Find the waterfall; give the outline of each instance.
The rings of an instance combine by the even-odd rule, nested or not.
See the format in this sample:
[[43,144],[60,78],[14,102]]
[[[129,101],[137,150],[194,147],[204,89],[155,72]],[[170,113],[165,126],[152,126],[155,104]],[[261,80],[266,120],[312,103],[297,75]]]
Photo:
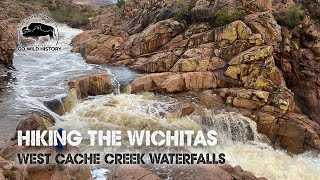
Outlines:
[[[311,153],[289,156],[284,150],[276,150],[269,145],[265,137],[257,132],[257,126],[254,121],[236,112],[218,111],[204,109],[202,113],[185,117],[181,117],[170,114],[173,107],[177,104],[177,100],[165,96],[155,95],[151,93],[145,93],[140,95],[128,94],[123,94],[100,96],[94,98],[83,102],[77,105],[72,112],[62,117],[65,121],[58,122],[55,128],[59,127],[63,127],[68,130],[75,130],[86,131],[91,129],[98,130],[120,130],[125,131],[129,129],[136,130],[183,130],[207,130],[212,129],[217,131],[218,144],[213,147],[184,147],[191,152],[198,153],[225,153],[227,162],[233,166],[239,165],[245,170],[252,172],[257,176],[261,177],[265,177],[272,180],[284,179],[306,179],[317,180],[320,176],[320,157]],[[135,149],[129,146],[121,147],[88,147],[84,145],[80,148],[84,152],[119,152],[123,151],[130,152],[136,151],[141,152],[145,148]],[[94,172],[108,172],[110,167],[99,167],[98,169],[94,168]],[[155,151],[165,152],[165,149],[155,148]],[[166,166],[156,168],[164,169]]]

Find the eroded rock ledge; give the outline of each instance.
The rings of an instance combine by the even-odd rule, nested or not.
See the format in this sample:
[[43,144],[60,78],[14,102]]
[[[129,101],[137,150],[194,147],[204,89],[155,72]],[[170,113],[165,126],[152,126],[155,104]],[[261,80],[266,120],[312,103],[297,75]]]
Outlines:
[[113,92],[113,85],[112,78],[109,74],[103,73],[98,73],[96,74],[85,75],[78,77],[77,77],[70,79],[68,83],[69,87],[69,90],[66,96],[61,98],[62,99],[55,99],[51,101],[44,102],[45,105],[51,110],[60,115],[62,115],[66,113],[66,112],[70,112],[75,105],[79,102],[85,98],[89,96],[93,96],[104,95],[109,94]]

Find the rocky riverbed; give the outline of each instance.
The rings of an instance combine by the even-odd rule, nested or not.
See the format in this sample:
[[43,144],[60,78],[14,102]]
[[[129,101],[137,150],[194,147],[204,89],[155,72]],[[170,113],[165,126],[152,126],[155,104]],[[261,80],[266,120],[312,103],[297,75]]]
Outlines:
[[[213,177],[220,179],[292,179],[320,179],[320,152],[319,98],[319,52],[320,32],[318,22],[306,13],[297,26],[292,28],[279,25],[276,15],[294,5],[295,1],[218,1],[195,0],[185,1],[164,0],[160,1],[139,1],[129,0],[120,9],[113,6],[105,7],[99,15],[91,18],[85,31],[70,28],[64,25],[59,26],[61,51],[48,53],[30,52],[14,52],[16,35],[12,32],[19,18],[26,16],[30,11],[20,14],[12,21],[6,19],[13,16],[11,10],[0,17],[2,25],[0,60],[5,67],[1,68],[0,117],[2,153],[0,170],[5,178],[28,179],[69,179],[73,178],[80,179],[209,179]],[[185,148],[177,150],[196,153],[209,153],[222,152],[226,154],[226,166],[206,166],[200,165],[191,167],[149,166],[68,166],[63,169],[54,165],[41,167],[29,166],[23,167],[14,162],[17,152],[53,152],[53,148],[31,148],[17,146],[15,130],[37,130],[56,129],[61,127],[67,130],[78,130],[83,133],[89,129],[100,130],[139,130],[143,129],[156,130],[202,130],[215,129],[219,134],[217,147],[211,148]],[[177,151],[173,146],[163,149],[124,146],[120,147],[88,147],[88,140],[78,147],[68,147],[66,152],[125,152],[129,150],[142,152],[149,151]],[[215,24],[218,19],[212,19],[212,14],[226,7],[231,12],[235,10],[245,10],[245,15],[219,26]],[[6,0],[6,6],[14,6]],[[15,70],[4,69],[14,66]]]

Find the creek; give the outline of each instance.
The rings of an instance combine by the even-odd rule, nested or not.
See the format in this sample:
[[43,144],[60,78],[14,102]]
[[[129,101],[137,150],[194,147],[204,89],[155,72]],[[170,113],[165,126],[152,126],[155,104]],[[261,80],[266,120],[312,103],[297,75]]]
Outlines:
[[[47,113],[54,117],[57,121],[53,129],[61,127],[67,130],[77,130],[85,134],[89,130],[119,130],[123,131],[132,130],[148,130],[152,131],[159,130],[183,130],[206,131],[212,129],[218,132],[218,144],[213,147],[184,147],[192,153],[225,153],[227,163],[233,166],[239,165],[245,170],[252,172],[257,176],[262,176],[272,180],[286,179],[290,180],[301,179],[320,180],[320,155],[309,152],[299,155],[288,155],[284,150],[276,150],[267,144],[266,138],[258,133],[255,122],[235,112],[229,112],[225,110],[218,111],[203,109],[201,113],[185,117],[170,115],[171,110],[179,101],[171,97],[149,93],[145,93],[137,95],[124,93],[120,93],[120,85],[127,84],[135,78],[138,74],[124,67],[112,67],[87,64],[80,54],[72,53],[70,43],[73,37],[82,31],[62,25],[58,28],[61,36],[59,44],[62,50],[51,52],[30,52],[23,51],[15,52],[13,62],[16,69],[11,71],[11,76],[2,86],[0,93],[0,141],[0,147],[12,136],[16,126],[20,119],[30,112],[39,111]],[[67,94],[68,90],[67,82],[70,78],[98,72],[104,72],[114,76],[114,94],[87,98],[76,106],[70,113],[60,116],[51,111],[45,106],[43,102],[59,99]],[[92,153],[97,152],[101,153],[112,152],[145,151],[146,147],[130,147],[125,141],[121,147],[88,146],[90,137],[84,137],[84,141],[79,147],[83,153]],[[94,179],[104,179],[113,166],[107,165],[92,166]],[[147,151],[170,151],[170,147],[165,149],[155,148]],[[161,169],[162,167],[154,167]]]

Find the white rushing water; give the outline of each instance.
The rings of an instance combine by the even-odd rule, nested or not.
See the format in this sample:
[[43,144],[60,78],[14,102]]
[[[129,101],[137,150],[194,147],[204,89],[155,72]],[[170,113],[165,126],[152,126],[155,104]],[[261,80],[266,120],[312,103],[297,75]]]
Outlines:
[[73,77],[80,75],[98,71],[106,71],[108,70],[99,69],[94,66],[86,64],[86,63],[80,54],[76,54],[69,52],[72,48],[69,44],[74,36],[82,31],[77,29],[73,29],[61,24],[59,28],[61,38],[59,42],[58,46],[62,47],[62,51],[51,52],[16,51],[13,59],[15,70],[13,70],[13,78],[12,82],[4,91],[0,97],[0,126],[2,127],[0,130],[0,135],[2,137],[0,144],[6,139],[10,138],[15,127],[20,118],[33,111],[40,110],[51,113],[43,104],[43,102],[64,96],[68,92],[66,80]]
[[68,91],[67,81],[72,78],[82,75],[100,72],[109,73],[111,70],[115,74],[121,73],[119,80],[134,78],[134,74],[129,70],[124,68],[111,68],[95,65],[87,64],[81,55],[71,52],[72,46],[69,45],[73,37],[82,32],[82,30],[71,28],[65,25],[59,25],[60,40],[58,46],[61,46],[61,51],[51,52],[16,51],[13,59],[15,70],[12,71],[12,77],[4,89],[0,89],[0,138],[0,147],[5,144],[5,140],[10,139],[19,120],[31,112],[36,111],[40,111],[48,113],[59,119],[54,113],[47,109],[43,102],[62,98]]
[[[320,177],[320,157],[315,157],[308,154],[290,156],[284,151],[274,149],[264,142],[266,138],[256,132],[256,123],[250,119],[233,112],[216,112],[209,110],[204,110],[204,115],[186,117],[180,118],[178,116],[170,115],[170,109],[178,102],[174,99],[147,93],[140,95],[125,94],[100,96],[93,99],[88,100],[78,104],[72,112],[62,117],[64,121],[58,122],[54,128],[62,127],[68,130],[72,130],[76,129],[85,134],[88,129],[99,130],[120,130],[124,131],[129,130],[187,130],[201,130],[213,129],[218,132],[218,145],[211,148],[188,148],[191,152],[204,153],[225,153],[227,162],[233,166],[239,165],[244,169],[251,172],[260,177],[266,177],[272,180],[288,180],[303,179],[318,180]],[[130,152],[133,147],[91,147],[87,146],[89,142],[84,140],[85,143],[80,147],[83,152],[119,152],[124,151]],[[111,167],[97,168],[93,172],[97,178],[100,177],[102,172],[106,174]]]

